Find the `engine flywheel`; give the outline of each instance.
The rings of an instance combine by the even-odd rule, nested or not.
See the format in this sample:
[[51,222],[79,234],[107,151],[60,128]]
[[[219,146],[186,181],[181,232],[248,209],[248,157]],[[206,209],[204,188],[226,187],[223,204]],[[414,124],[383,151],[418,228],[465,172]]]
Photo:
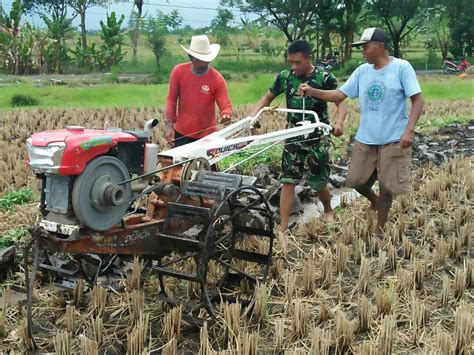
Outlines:
[[72,205],[76,218],[84,225],[96,231],[105,231],[118,223],[128,209],[131,196],[131,187],[129,183],[121,185],[116,184],[129,179],[129,173],[126,167],[119,159],[109,156],[99,156],[88,163],[82,174],[77,177],[73,187],[72,198]]

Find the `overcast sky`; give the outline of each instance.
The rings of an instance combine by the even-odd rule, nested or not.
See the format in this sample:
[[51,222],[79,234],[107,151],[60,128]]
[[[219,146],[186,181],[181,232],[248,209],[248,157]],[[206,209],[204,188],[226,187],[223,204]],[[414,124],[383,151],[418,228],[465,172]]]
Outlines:
[[[215,17],[219,6],[219,0],[193,0],[189,1],[181,0],[144,0],[143,14],[154,15],[157,10],[167,13],[174,9],[178,10],[183,18],[183,27],[189,25],[194,28],[198,28],[208,26],[213,18]],[[133,0],[122,2],[114,2],[106,8],[96,7],[90,8],[86,13],[86,29],[98,29],[100,20],[105,20],[107,12],[115,11],[118,16],[125,15],[126,19],[124,23],[128,25],[128,19],[131,13],[133,5]],[[5,12],[9,12],[13,0],[0,0],[0,4],[2,4]],[[34,25],[43,27],[43,21],[37,16],[27,19]],[[236,9],[232,9],[236,21],[240,23],[239,18],[244,15]],[[79,19],[75,18],[74,24],[79,27]]]

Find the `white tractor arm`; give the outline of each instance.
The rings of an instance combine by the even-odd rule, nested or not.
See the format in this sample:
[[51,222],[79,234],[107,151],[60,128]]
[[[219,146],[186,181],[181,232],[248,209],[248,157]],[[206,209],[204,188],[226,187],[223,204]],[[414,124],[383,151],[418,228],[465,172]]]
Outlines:
[[[321,129],[325,135],[329,134],[332,128],[330,125],[320,122],[318,116],[314,111],[265,107],[258,112],[254,117],[249,116],[219,131],[213,133],[194,142],[159,153],[159,157],[172,157],[174,164],[184,160],[201,157],[206,158],[211,165],[232,154],[253,146],[271,143],[279,143],[286,139],[301,136],[306,136],[313,132],[317,129]],[[299,122],[297,127],[290,128],[270,133],[232,138],[239,134],[249,130],[254,127],[262,113],[271,110],[278,112],[287,112],[307,114],[315,117],[315,123],[305,120]]]

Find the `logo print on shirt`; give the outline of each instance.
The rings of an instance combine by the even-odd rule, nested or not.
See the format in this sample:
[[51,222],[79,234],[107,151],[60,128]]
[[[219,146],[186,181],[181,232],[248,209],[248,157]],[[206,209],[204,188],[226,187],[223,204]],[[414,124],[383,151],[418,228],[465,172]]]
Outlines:
[[386,90],[384,83],[379,81],[374,81],[376,82],[371,83],[367,89],[366,94],[366,98],[369,104],[372,105],[376,105],[382,102],[384,98]]
[[208,94],[210,89],[209,86],[205,85],[202,85],[201,90],[202,93]]

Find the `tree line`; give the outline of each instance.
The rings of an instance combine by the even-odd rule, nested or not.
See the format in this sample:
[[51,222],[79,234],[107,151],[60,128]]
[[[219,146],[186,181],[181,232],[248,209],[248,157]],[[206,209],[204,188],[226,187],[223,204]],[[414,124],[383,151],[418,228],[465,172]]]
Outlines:
[[[331,54],[335,48],[342,50],[343,60],[351,59],[352,51],[350,44],[354,41],[355,34],[365,28],[377,26],[383,28],[389,34],[392,53],[397,57],[403,57],[402,46],[408,39],[421,33],[432,34],[434,40],[442,53],[443,58],[448,56],[448,52],[457,57],[465,55],[472,56],[474,45],[474,7],[471,0],[351,0],[220,0],[223,5],[234,6],[247,13],[255,13],[280,30],[285,36],[288,42],[304,38],[315,44],[316,56],[322,58]],[[333,43],[335,37],[340,43]]]
[[[288,42],[304,38],[314,45],[315,58],[328,58],[339,52],[343,62],[352,58],[352,49],[350,45],[365,27],[380,26],[389,34],[391,51],[396,57],[404,57],[403,49],[407,42],[421,34],[427,37],[425,45],[428,51],[438,51],[443,58],[452,55],[456,57],[471,56],[474,45],[474,9],[469,0],[298,0],[221,0],[219,8],[209,27],[200,30],[206,32],[211,32],[220,44],[234,51],[237,61],[241,59],[243,50],[251,46],[266,56],[279,56],[284,54],[285,44],[272,45],[267,36],[257,44],[255,38],[263,31],[277,32]],[[158,71],[166,44],[166,35],[183,31],[181,14],[176,10],[166,14],[158,10],[154,15],[143,14],[143,0],[133,0],[134,7],[128,25],[124,24],[124,16],[118,18],[114,12],[107,13],[105,20],[100,22],[100,42],[88,43],[86,24],[87,10],[94,6],[108,7],[110,0],[15,0],[8,14],[0,7],[0,68],[12,74],[108,71],[123,60],[127,35],[132,49],[132,65],[136,64],[138,44],[141,36],[154,54]],[[37,14],[45,24],[41,28],[35,27],[22,19],[27,14]],[[78,16],[80,20],[80,34],[73,49],[67,42],[77,34],[72,22]],[[232,25],[236,19],[229,7],[238,8],[243,14],[254,14],[240,19],[240,26]],[[231,33],[243,34],[247,40],[245,46],[229,39]]]
[[[165,43],[165,35],[170,31],[179,27],[183,19],[175,9],[169,15],[159,11],[153,16],[142,16],[143,0],[134,0],[134,7],[128,28],[124,27],[125,16],[117,17],[115,12],[107,13],[105,21],[100,21],[100,41],[96,43],[88,43],[85,22],[87,9],[94,6],[106,7],[111,0],[14,0],[9,14],[0,8],[0,67],[9,73],[16,74],[48,73],[109,71],[123,60],[125,53],[126,36],[130,36],[133,55],[133,59],[136,63],[139,34],[145,34],[147,44],[155,55],[158,68]],[[27,13],[39,15],[44,24],[43,28],[35,27],[22,20]],[[71,21],[80,16],[80,34],[74,48],[69,47],[67,41],[74,36],[75,29]]]

